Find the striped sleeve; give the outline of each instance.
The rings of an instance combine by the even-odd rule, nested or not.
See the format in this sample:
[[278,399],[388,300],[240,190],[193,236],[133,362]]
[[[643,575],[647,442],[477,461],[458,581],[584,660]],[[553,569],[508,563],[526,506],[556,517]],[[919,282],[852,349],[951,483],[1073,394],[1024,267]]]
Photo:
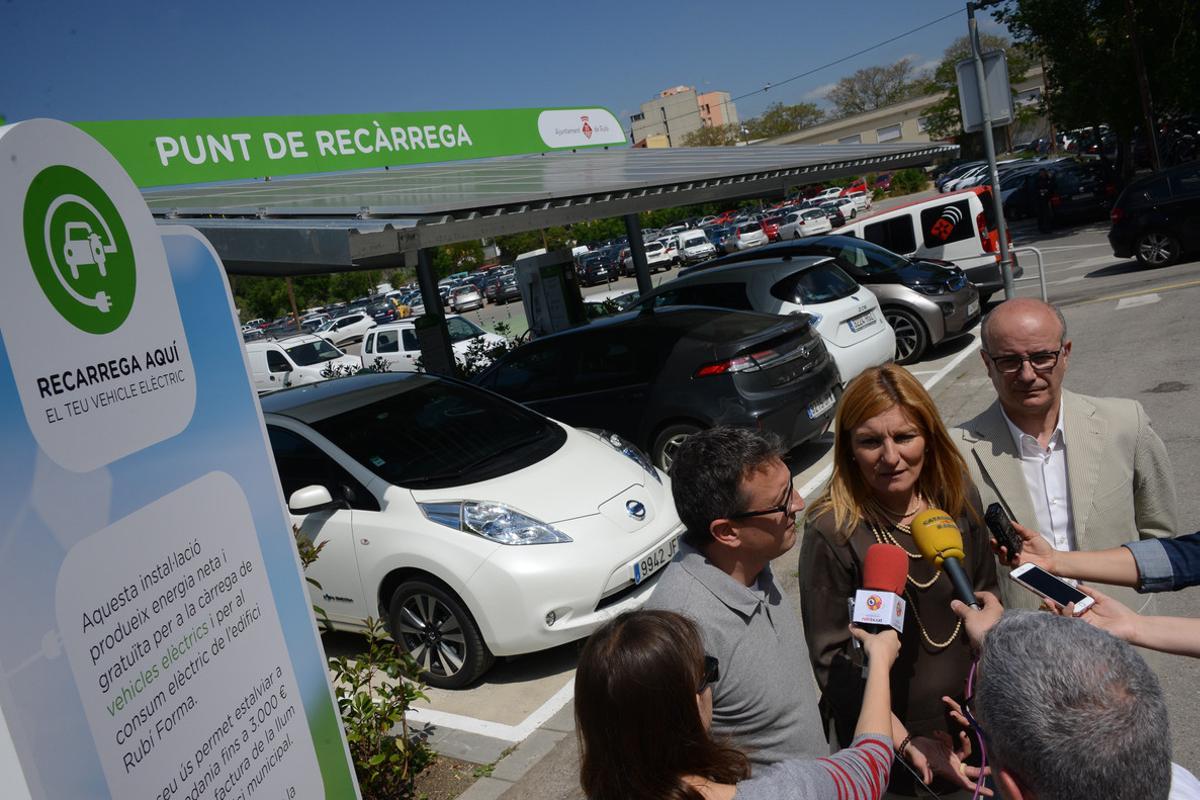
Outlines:
[[866,734],[855,738],[851,746],[830,756],[817,759],[797,759],[784,761],[739,784],[735,796],[736,800],[848,800],[881,800],[889,782],[893,756],[890,736],[879,734]]

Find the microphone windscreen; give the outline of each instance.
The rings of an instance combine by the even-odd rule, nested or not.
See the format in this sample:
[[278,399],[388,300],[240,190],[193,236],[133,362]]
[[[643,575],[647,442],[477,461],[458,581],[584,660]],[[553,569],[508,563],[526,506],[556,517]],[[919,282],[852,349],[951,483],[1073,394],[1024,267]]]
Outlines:
[[952,517],[942,510],[931,508],[915,516],[911,523],[911,531],[916,547],[926,560],[940,567],[945,558],[953,557],[962,561],[964,557],[962,535]]
[[869,547],[866,554],[863,571],[863,589],[892,593],[898,595],[903,594],[908,573],[908,554],[901,548],[892,544],[877,543]]

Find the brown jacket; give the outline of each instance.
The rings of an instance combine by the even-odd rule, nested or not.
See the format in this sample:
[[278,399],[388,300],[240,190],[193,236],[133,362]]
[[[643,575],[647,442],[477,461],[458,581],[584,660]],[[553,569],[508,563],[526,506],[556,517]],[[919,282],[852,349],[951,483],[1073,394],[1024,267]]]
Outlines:
[[[862,701],[861,653],[852,649],[847,601],[861,585],[866,550],[877,541],[866,524],[862,522],[842,544],[835,534],[832,513],[824,513],[806,520],[800,549],[799,578],[803,624],[814,674],[822,694],[821,709],[827,726],[831,716],[837,724],[837,737],[842,747],[849,743]],[[958,619],[948,606],[954,595],[949,578],[942,574],[930,588],[921,590],[909,583],[901,652],[891,674],[892,710],[913,734],[927,734],[939,729],[950,732],[957,741],[957,727],[949,720],[941,699],[943,695],[962,699],[972,654],[964,631],[946,648],[937,650],[925,643],[913,611],[918,614],[930,637],[939,643],[949,637]],[[982,519],[978,493],[972,487],[970,501],[980,515],[979,522],[961,516],[956,520],[963,535],[965,559],[963,566],[975,589],[997,592],[996,563]],[[934,575],[934,567],[922,560],[909,560],[910,576],[924,584]],[[894,534],[909,553],[918,552],[909,534]]]

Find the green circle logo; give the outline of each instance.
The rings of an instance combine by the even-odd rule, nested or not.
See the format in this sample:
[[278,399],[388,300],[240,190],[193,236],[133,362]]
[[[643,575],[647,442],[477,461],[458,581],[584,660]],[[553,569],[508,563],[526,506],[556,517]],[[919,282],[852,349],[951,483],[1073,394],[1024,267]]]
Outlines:
[[107,334],[120,327],[132,308],[136,286],[136,268],[131,240],[115,205],[97,183],[86,174],[72,167],[59,165],[46,168],[32,181],[24,202],[23,225],[26,248],[35,277],[48,300],[64,319],[81,330],[93,334]]

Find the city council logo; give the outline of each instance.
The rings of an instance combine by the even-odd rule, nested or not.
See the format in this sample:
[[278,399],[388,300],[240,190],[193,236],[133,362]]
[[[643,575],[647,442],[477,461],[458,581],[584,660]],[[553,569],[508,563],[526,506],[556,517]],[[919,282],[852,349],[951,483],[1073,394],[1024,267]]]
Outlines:
[[34,178],[26,195],[23,214],[23,228],[26,248],[36,280],[50,303],[64,319],[77,328],[90,334],[107,334],[120,327],[132,308],[136,286],[136,271],[132,242],[114,203],[94,180],[80,170],[67,166],[57,165],[46,168]]

